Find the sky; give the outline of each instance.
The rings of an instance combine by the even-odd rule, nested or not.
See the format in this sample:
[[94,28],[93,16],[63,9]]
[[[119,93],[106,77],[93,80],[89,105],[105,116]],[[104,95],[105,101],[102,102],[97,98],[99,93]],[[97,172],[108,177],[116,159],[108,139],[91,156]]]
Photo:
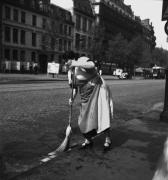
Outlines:
[[[156,45],[157,47],[161,47],[167,50],[168,50],[168,46],[167,37],[164,30],[164,26],[166,22],[167,21],[161,21],[162,11],[162,0],[124,0],[125,4],[130,5],[131,5],[133,11],[135,16],[140,16],[141,19],[150,19],[150,21],[154,27],[155,34],[156,38]],[[51,0],[51,2],[66,9],[71,9],[73,5],[72,0]]]

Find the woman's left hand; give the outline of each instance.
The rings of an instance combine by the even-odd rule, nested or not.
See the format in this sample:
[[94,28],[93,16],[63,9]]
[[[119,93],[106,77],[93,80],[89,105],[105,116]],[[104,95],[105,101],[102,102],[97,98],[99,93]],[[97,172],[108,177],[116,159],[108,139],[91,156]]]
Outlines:
[[72,60],[67,60],[69,61],[65,64],[70,67],[71,67],[72,63]]
[[72,105],[73,103],[73,101],[71,97],[69,100],[69,105]]

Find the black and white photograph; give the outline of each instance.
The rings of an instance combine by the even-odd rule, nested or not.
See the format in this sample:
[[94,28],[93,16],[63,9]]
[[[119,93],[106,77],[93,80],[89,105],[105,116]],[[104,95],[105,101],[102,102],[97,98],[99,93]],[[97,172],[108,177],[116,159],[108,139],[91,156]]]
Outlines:
[[168,180],[168,0],[0,0],[0,180]]

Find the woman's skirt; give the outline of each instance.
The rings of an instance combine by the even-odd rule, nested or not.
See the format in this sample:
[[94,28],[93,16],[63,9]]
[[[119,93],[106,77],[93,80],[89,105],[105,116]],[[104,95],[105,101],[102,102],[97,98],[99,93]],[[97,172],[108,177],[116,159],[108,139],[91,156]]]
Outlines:
[[106,84],[102,78],[101,79],[99,78],[100,79],[95,79],[90,81],[86,84],[84,86],[80,87],[81,103],[80,113],[78,121],[79,128],[86,138],[90,138],[96,135],[97,134],[102,132],[109,128],[110,128],[110,122],[113,117],[113,103],[111,93],[109,88]]

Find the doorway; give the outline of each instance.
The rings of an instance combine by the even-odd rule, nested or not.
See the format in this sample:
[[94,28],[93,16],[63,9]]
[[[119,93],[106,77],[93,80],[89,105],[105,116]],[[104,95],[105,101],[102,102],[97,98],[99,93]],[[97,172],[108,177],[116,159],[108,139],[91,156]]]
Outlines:
[[40,65],[39,69],[40,73],[47,73],[47,63],[48,62],[47,58],[48,60],[47,55],[43,54],[40,54],[39,57],[39,67]]

